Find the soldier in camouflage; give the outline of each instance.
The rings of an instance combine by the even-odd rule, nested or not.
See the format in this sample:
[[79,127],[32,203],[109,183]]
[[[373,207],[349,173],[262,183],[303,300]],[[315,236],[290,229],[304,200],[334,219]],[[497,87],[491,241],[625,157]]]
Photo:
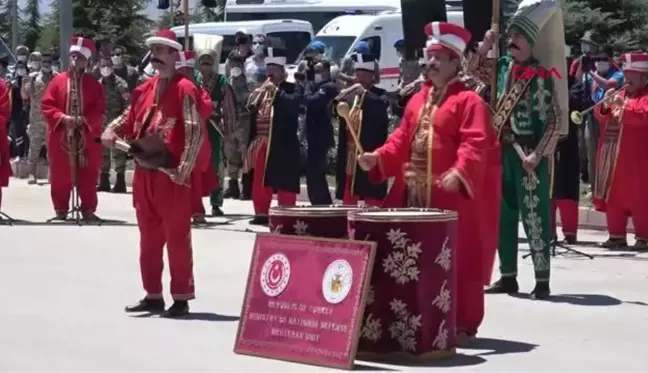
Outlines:
[[42,116],[41,109],[41,101],[43,94],[49,83],[57,73],[53,71],[52,64],[52,56],[49,54],[43,54],[41,58],[39,70],[31,73],[28,79],[22,86],[21,95],[24,100],[28,100],[30,104],[29,119],[29,124],[27,128],[27,133],[30,140],[30,145],[28,153],[28,169],[29,174],[28,183],[32,185],[37,183],[38,166],[44,164],[44,148],[46,145],[46,123]]
[[[106,113],[104,121],[104,128],[125,110],[129,101],[129,91],[127,81],[114,74],[112,61],[109,56],[103,56],[100,60],[99,69],[101,77],[99,80],[104,89],[106,102]],[[104,148],[102,165],[99,183],[97,190],[103,192],[126,193],[125,173],[127,161],[126,153],[108,148]],[[116,182],[111,191],[110,178],[111,160],[115,161]]]
[[[224,194],[224,198],[247,199],[251,198],[251,179],[249,174],[242,174],[243,194],[239,188],[239,171],[241,170],[249,141],[250,133],[250,114],[246,106],[249,95],[262,81],[261,74],[265,75],[265,65],[260,69],[261,64],[257,62],[258,58],[263,62],[263,56],[254,54],[250,51],[247,36],[240,33],[237,37],[237,50],[230,54],[226,63],[226,75],[236,97],[237,119],[234,123],[233,128],[225,128],[225,137],[224,146],[229,184]],[[254,41],[258,43],[253,45],[258,48],[259,43],[263,43],[262,37],[255,36]],[[261,51],[264,45],[261,44]]]

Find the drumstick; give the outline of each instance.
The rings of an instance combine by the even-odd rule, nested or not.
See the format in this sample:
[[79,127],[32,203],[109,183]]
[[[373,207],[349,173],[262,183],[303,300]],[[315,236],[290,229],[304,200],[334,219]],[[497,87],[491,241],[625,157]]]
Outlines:
[[[526,156],[523,150],[519,144],[514,142],[513,145],[514,148],[518,154],[521,160],[524,161],[526,157]],[[539,181],[536,174],[532,171],[528,171],[529,175],[537,182]]]
[[208,121],[211,125],[218,133],[221,137],[222,138],[224,139],[224,137],[223,133],[217,124],[210,118],[209,117]]
[[347,127],[349,131],[350,132],[356,146],[357,151],[358,149],[358,154],[364,154],[364,151],[357,135],[355,132],[355,131],[351,126],[347,125]]

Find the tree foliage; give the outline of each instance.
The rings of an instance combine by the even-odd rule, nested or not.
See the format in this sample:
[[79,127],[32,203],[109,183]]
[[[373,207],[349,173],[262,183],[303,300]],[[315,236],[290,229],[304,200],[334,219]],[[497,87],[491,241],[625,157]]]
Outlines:
[[41,29],[42,31],[41,21],[41,17],[39,9],[39,0],[27,0],[25,9],[22,10],[23,16],[22,34],[24,39],[24,43],[30,50],[34,51],[40,37]]
[[601,41],[610,44],[618,51],[623,51],[648,48],[648,1],[644,0],[566,0],[564,17],[565,21],[566,39],[567,44],[572,45],[578,44],[581,37],[588,30],[593,30],[602,39]]

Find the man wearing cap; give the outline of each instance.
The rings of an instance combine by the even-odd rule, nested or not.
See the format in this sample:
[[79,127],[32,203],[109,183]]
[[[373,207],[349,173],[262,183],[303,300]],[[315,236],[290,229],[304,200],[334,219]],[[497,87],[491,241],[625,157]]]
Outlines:
[[[192,201],[191,177],[199,155],[204,136],[200,107],[202,103],[201,92],[192,81],[177,73],[175,69],[176,58],[182,47],[172,30],[164,29],[145,41],[151,52],[151,63],[158,73],[133,91],[129,108],[119,117],[109,125],[102,135],[102,143],[106,146],[114,146],[116,140],[121,137],[126,141],[145,140],[149,137],[158,136],[166,148],[164,166],[152,166],[143,159],[136,162],[133,185],[133,198],[140,235],[140,264],[141,276],[146,296],[135,305],[126,307],[125,312],[164,312],[165,317],[181,317],[189,312],[188,300],[194,299],[194,288],[191,233]],[[175,302],[166,312],[162,291],[163,254],[165,245],[167,246],[171,276],[171,294]]]
[[326,46],[320,41],[313,41],[306,49],[304,55],[304,59],[298,64],[295,75],[295,79],[302,82],[310,82],[314,81],[315,72],[314,71],[314,67],[319,61],[323,60]]
[[[341,103],[346,103],[350,109],[350,113],[346,119],[341,117],[345,114],[338,111],[339,121],[336,178],[337,182],[336,195],[338,199],[342,199],[345,205],[357,205],[361,199],[366,205],[375,206],[380,206],[387,192],[387,182],[375,183],[370,182],[368,173],[359,167],[356,158],[360,151],[366,151],[371,152],[384,144],[388,134],[389,121],[388,110],[390,103],[385,90],[374,85],[375,69],[378,68],[376,57],[370,54],[361,54],[357,53],[352,55],[357,83],[341,91],[333,103],[335,108]],[[358,150],[358,145],[354,139],[356,136],[362,148]]]
[[30,102],[29,123],[27,130],[29,138],[29,145],[28,159],[29,167],[29,177],[28,184],[37,184],[38,166],[44,163],[41,154],[46,141],[46,123],[43,116],[41,108],[41,101],[44,93],[53,78],[57,73],[53,71],[52,64],[52,58],[50,54],[46,53],[42,55],[41,66],[39,70],[31,73],[27,82],[23,86],[21,93],[22,97]]
[[394,47],[396,51],[399,58],[399,68],[398,89],[399,91],[405,87],[419,78],[421,74],[422,70],[420,63],[417,61],[413,61],[413,63],[405,59],[405,44],[404,39],[399,39],[394,43]]
[[244,165],[244,171],[254,170],[253,189],[252,193],[255,216],[250,223],[257,225],[268,225],[268,214],[273,195],[276,191],[279,206],[294,206],[300,189],[299,181],[300,173],[298,160],[300,156],[300,147],[297,135],[298,125],[298,111],[303,99],[303,92],[299,86],[285,81],[286,50],[269,47],[264,51],[268,80],[251,94],[248,103],[248,107],[252,115],[251,124],[252,141],[248,149]]
[[606,212],[609,239],[601,246],[612,249],[627,249],[626,227],[630,216],[634,224],[636,241],[632,249],[638,251],[648,250],[648,196],[648,153],[646,147],[648,136],[646,129],[648,122],[648,53],[627,53],[622,57],[624,78],[629,87],[615,94],[615,88],[610,88],[605,95],[604,103],[595,109],[595,114],[601,126],[601,138],[595,164],[595,171],[597,180],[593,192],[593,203],[597,210]]
[[28,62],[29,52],[29,48],[23,45],[21,45],[16,48],[16,58],[17,62],[22,62],[26,63]]
[[220,50],[200,47],[197,51],[197,58],[199,66],[195,76],[196,81],[203,90],[210,96],[213,107],[208,117],[206,125],[207,134],[211,148],[210,161],[209,165],[218,177],[219,186],[209,191],[211,210],[212,216],[222,216],[224,176],[222,152],[223,152],[223,136],[226,128],[231,130],[235,126],[236,114],[236,97],[231,86],[224,75],[219,74]]
[[[103,123],[104,128],[122,113],[127,107],[129,100],[129,94],[128,83],[123,79],[114,73],[112,61],[109,56],[102,55],[99,59],[99,65],[98,65],[100,76],[99,80],[104,90],[106,113]],[[127,164],[127,155],[123,152],[115,149],[105,148],[103,150],[101,171],[97,190],[101,192],[109,192],[122,194],[127,192],[125,177],[125,173]],[[114,169],[116,176],[115,184],[111,190],[110,179],[110,170],[114,160]]]
[[27,136],[28,116],[28,102],[24,100],[21,94],[22,87],[29,80],[27,63],[23,61],[18,61],[15,66],[14,76],[10,83],[10,101],[11,105],[10,124],[10,133],[13,145],[14,157],[19,157],[17,165],[17,177],[22,178],[26,178],[28,174],[27,171],[27,155],[29,147],[29,137]]
[[[350,86],[356,83],[355,78],[354,58],[351,56],[356,53],[367,55],[371,54],[369,44],[365,41],[359,41],[354,48],[354,53],[346,56],[344,58],[341,63],[340,69],[336,77],[342,82],[344,87]],[[380,82],[380,70],[378,60],[375,60],[375,71],[373,83],[378,85]]]
[[[9,145],[6,122],[8,122],[10,113],[9,95],[9,91],[6,84],[0,75],[0,212],[2,205],[2,188],[9,186],[9,180],[12,175],[12,170],[10,162],[11,159]],[[3,219],[0,216],[0,221]]]
[[[536,285],[531,294],[534,299],[547,299],[550,295],[550,246],[553,235],[550,213],[550,176],[549,169],[559,136],[568,134],[568,99],[567,80],[534,74],[529,78],[518,72],[557,69],[564,78],[568,74],[564,52],[564,36],[561,10],[558,2],[553,0],[524,0],[511,20],[509,28],[508,54],[498,60],[497,87],[499,103],[495,110],[494,125],[502,144],[502,166],[503,174],[498,253],[499,253],[501,278],[489,289],[488,293],[517,293],[518,227],[520,219],[528,238],[535,272]],[[477,56],[483,59],[494,44],[494,32],[488,31]],[[488,77],[482,81],[490,81]]]
[[99,220],[95,214],[98,202],[96,187],[102,160],[102,146],[94,140],[101,135],[103,118],[105,113],[105,97],[101,84],[90,74],[85,73],[87,64],[95,49],[91,40],[74,36],[70,41],[70,64],[68,72],[59,74],[53,77],[46,89],[41,102],[42,113],[47,125],[47,147],[50,166],[50,183],[52,200],[57,219],[66,220],[70,206],[71,189],[76,188],[81,202],[80,208],[84,219],[92,221]]
[[385,181],[394,176],[394,181],[383,207],[409,207],[446,209],[458,212],[458,226],[456,246],[457,310],[457,330],[459,343],[471,340],[476,334],[484,316],[483,269],[484,243],[491,239],[480,226],[487,214],[480,210],[484,199],[498,198],[498,196],[485,193],[484,185],[489,152],[496,144],[496,135],[493,129],[488,108],[482,98],[462,83],[459,79],[462,57],[471,35],[469,31],[457,25],[443,22],[434,22],[426,26],[425,31],[429,38],[423,53],[427,62],[424,81],[420,91],[409,101],[400,125],[389,137],[385,145],[372,152],[360,155],[357,160],[362,168],[369,171],[370,178],[375,181]]

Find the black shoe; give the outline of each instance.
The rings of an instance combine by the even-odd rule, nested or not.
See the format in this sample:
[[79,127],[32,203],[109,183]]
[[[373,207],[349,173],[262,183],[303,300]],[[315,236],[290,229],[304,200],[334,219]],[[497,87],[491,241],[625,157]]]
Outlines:
[[112,193],[123,194],[127,193],[127,189],[125,179],[125,174],[123,173],[117,173],[116,178],[116,183],[112,189],[111,191]]
[[627,240],[623,238],[609,238],[608,240],[604,242],[599,244],[599,247],[611,250],[620,250],[627,249]]
[[266,216],[256,216],[248,222],[252,225],[268,226],[269,224],[269,218]]
[[125,312],[130,313],[142,312],[159,313],[164,312],[165,308],[165,303],[163,299],[156,299],[144,298],[134,305],[125,307]]
[[638,238],[632,248],[633,251],[648,251],[648,242],[645,240],[639,239]]
[[576,236],[574,235],[565,235],[565,236],[562,243],[564,244],[571,245],[575,245],[577,242]]
[[101,173],[99,183],[97,189],[98,192],[110,192],[111,188],[110,183],[110,175],[107,173]]
[[177,318],[185,316],[189,314],[189,306],[187,301],[174,301],[173,305],[167,310],[162,314],[162,317],[167,318]]
[[533,291],[531,293],[531,299],[540,300],[545,300],[549,299],[550,295],[550,291],[549,284],[548,282],[537,282],[535,287]]
[[515,294],[519,292],[519,286],[516,277],[502,277],[494,284],[485,290],[485,294]]
[[226,198],[239,199],[240,195],[239,184],[237,179],[231,179],[230,178],[228,187],[224,193],[222,198]]
[[204,215],[197,215],[192,217],[192,224],[195,225],[205,225],[208,223]]
[[242,176],[241,185],[242,183],[242,192],[240,198],[240,200],[251,200],[252,198],[252,187],[253,175],[253,171],[249,171],[248,173],[244,173]]
[[217,217],[224,216],[224,212],[222,211],[220,207],[216,206],[212,206],[212,210],[211,214],[213,217]]

